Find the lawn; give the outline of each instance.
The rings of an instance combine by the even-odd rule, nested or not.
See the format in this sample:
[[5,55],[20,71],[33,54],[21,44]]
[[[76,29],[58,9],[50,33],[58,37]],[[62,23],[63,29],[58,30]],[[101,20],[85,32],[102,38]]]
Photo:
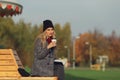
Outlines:
[[65,80],[120,80],[120,69],[108,69],[105,71],[101,71],[100,69],[100,71],[85,69],[73,69],[75,70],[71,69],[65,69]]

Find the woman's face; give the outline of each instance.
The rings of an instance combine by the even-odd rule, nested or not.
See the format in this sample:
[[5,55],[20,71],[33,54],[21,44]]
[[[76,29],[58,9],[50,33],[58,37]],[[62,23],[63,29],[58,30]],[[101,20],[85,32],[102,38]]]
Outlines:
[[46,33],[47,37],[52,37],[54,34],[54,29],[51,27],[46,29]]

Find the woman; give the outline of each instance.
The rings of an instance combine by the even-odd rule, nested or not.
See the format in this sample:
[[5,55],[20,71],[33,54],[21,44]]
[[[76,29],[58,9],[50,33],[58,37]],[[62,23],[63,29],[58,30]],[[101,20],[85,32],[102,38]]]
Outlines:
[[56,46],[56,41],[54,40],[53,42],[52,39],[55,38],[55,34],[54,27],[52,23],[53,22],[49,20],[45,20],[44,22],[43,20],[43,33],[39,35],[38,36],[35,41],[34,54],[34,61],[33,63],[31,75],[34,76],[42,76],[46,77],[44,76],[50,77],[54,76],[54,57],[55,59],[54,54],[54,50]]

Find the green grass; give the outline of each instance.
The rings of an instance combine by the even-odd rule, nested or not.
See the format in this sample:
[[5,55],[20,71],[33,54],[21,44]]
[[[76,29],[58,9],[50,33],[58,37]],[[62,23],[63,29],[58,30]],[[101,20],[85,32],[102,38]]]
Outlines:
[[65,80],[120,80],[120,69],[109,69],[105,71],[101,71],[100,69],[100,71],[85,69],[74,69],[76,70],[70,69],[65,69]]

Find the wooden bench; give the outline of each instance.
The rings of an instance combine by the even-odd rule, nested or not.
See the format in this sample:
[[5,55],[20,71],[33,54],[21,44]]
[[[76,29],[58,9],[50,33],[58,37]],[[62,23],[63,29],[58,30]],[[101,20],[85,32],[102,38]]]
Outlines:
[[16,51],[11,49],[0,49],[0,80],[58,80],[57,77],[23,77],[19,74],[18,69],[18,67],[23,67],[23,66],[18,56]]
[[91,70],[100,70],[101,66],[100,64],[93,64],[95,65],[91,65]]
[[18,71],[17,68],[18,70],[18,66],[14,57],[14,55],[12,49],[0,49],[0,78],[4,78],[9,77],[17,78],[21,76]]

